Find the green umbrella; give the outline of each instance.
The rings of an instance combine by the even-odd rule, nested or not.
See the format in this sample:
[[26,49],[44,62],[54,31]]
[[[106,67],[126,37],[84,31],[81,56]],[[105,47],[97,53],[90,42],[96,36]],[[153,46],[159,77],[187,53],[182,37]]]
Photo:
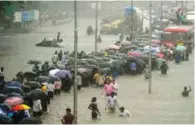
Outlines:
[[176,49],[176,51],[185,51],[187,49],[183,46],[177,46]]

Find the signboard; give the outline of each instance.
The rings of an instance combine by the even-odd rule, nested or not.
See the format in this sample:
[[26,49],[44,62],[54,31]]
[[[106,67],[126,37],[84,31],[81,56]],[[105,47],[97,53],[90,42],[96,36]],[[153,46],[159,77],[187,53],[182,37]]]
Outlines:
[[21,12],[15,12],[14,15],[14,22],[22,22],[22,18],[20,17],[22,17]]
[[14,13],[14,22],[31,21],[38,21],[39,19],[39,11],[37,10],[33,10],[31,11],[17,12]]
[[26,11],[22,12],[22,21],[31,21],[33,17],[31,16],[33,16],[32,11]]

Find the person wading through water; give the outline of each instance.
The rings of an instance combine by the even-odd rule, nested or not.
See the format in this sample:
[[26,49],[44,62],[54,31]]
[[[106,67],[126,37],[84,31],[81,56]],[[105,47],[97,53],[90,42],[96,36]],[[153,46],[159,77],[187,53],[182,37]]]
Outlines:
[[188,91],[186,86],[185,85],[184,90],[182,93],[182,97],[188,97],[189,96],[189,92],[191,92],[191,86],[189,86],[189,90]]
[[62,124],[73,124],[73,121],[75,117],[74,116],[71,112],[71,110],[72,109],[68,108],[66,109],[66,113],[61,120]]
[[96,100],[97,102],[97,98],[95,97],[93,97],[91,101],[91,103],[88,107],[88,110],[89,108],[92,112],[91,113],[92,120],[93,118],[94,120],[98,118],[98,113],[100,118],[101,115],[99,111],[98,106]]

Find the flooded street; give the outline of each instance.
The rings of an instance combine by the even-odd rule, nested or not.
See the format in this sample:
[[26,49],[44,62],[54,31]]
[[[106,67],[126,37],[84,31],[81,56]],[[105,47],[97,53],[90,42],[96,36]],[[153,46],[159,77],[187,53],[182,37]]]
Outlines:
[[[133,77],[129,75],[125,76],[120,76],[117,80],[119,87],[118,101],[120,106],[123,106],[131,112],[132,116],[130,119],[118,117],[118,114],[112,114],[108,113],[104,110],[106,105],[106,99],[101,96],[101,88],[92,87],[83,88],[78,93],[78,123],[83,124],[89,124],[93,123],[104,124],[145,124],[143,123],[152,124],[194,124],[194,90],[190,93],[190,97],[186,98],[182,98],[181,93],[184,86],[190,85],[194,89],[194,54],[192,54],[189,61],[185,61],[180,64],[176,64],[173,62],[169,62],[169,70],[167,76],[162,76],[159,71],[153,71],[152,90],[152,94],[148,94],[148,82],[145,80],[143,75],[135,76]],[[55,50],[73,51],[74,47],[73,30],[73,22],[55,27],[49,27],[43,28],[28,34],[6,34],[0,35],[0,66],[4,66],[6,79],[12,79],[18,71],[28,71],[33,68],[27,64],[28,60],[32,60],[34,59],[44,61],[50,60]],[[44,116],[44,124],[61,124],[60,120],[65,113],[65,109],[69,107],[73,110],[73,92],[69,93],[62,93],[60,96],[56,97],[51,101],[49,114]],[[94,19],[86,19],[80,18],[78,21],[79,32],[78,43],[78,47],[79,51],[83,51],[90,52],[94,50],[94,35],[89,37],[86,33],[86,27],[91,24],[94,28],[95,23]],[[62,44],[63,48],[52,48],[36,47],[35,44],[41,42],[44,37],[57,37],[57,32],[61,32],[61,38],[65,40]],[[87,108],[93,96],[96,96],[98,100],[98,105],[102,116],[100,121],[91,121],[91,111]],[[118,36],[113,36],[102,36],[103,43],[98,44],[98,51],[107,47],[111,44],[118,40]]]

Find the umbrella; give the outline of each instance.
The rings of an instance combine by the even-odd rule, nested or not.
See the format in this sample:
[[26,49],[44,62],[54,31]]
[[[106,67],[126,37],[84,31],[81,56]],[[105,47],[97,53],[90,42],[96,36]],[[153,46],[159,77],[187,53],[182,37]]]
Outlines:
[[33,90],[37,88],[40,88],[41,86],[38,82],[34,81],[28,81],[25,83],[28,87],[29,85],[32,90]]
[[78,71],[79,72],[81,73],[88,72],[88,69],[84,68],[79,68]]
[[111,45],[110,44],[109,49],[113,49],[117,50],[121,48],[120,47],[116,45]]
[[15,106],[11,109],[14,111],[28,110],[31,109],[29,106],[24,104],[20,104],[20,105]]
[[128,41],[124,42],[121,43],[121,44],[126,46],[127,45],[131,45],[132,43]]
[[135,57],[140,56],[143,55],[141,54],[143,53],[132,51],[134,52],[128,52],[128,56],[137,56]]
[[31,72],[27,72],[23,73],[23,76],[28,79],[34,79],[37,75],[35,73]]
[[2,94],[0,94],[0,103],[3,103],[5,101],[6,97],[6,95]]
[[18,105],[23,103],[24,101],[22,98],[18,97],[11,97],[7,99],[6,98],[5,103],[6,103],[11,106],[13,106]]
[[45,76],[41,76],[37,77],[35,81],[40,83],[49,82],[50,81],[49,77]]
[[56,76],[53,76],[49,75],[50,81],[49,83],[53,83],[52,84],[56,81],[60,81],[60,78]]
[[59,71],[61,70],[57,69],[54,69],[50,71],[49,70],[49,75],[54,76],[55,76],[55,74]]
[[181,51],[181,52],[186,50],[187,49],[183,46],[177,46],[176,49],[176,51]]
[[37,60],[30,60],[26,63],[32,65],[37,64],[41,64],[41,61]]
[[12,124],[12,119],[10,118],[6,115],[0,114],[0,124]]
[[14,92],[12,93],[7,94],[7,98],[14,97],[18,97],[22,98],[24,97],[19,94]]
[[13,81],[11,81],[7,83],[6,82],[5,87],[17,87],[21,88],[21,84],[19,82]]
[[159,52],[156,56],[160,58],[164,58],[164,54],[160,53]]
[[61,70],[59,71],[54,75],[60,78],[64,78],[67,74],[68,75],[70,79],[72,76],[71,77],[71,72],[68,70]]
[[146,45],[145,47],[144,45],[144,50],[149,50],[150,48],[150,46]]
[[47,96],[45,92],[44,92],[40,89],[36,89],[32,91],[29,95],[29,96],[32,100],[43,99]]
[[152,43],[155,44],[160,44],[160,40],[152,40]]
[[28,116],[27,118],[23,118],[19,123],[20,124],[42,124],[44,123],[40,120],[32,117],[29,118]]
[[6,87],[3,89],[3,93],[6,94],[10,93],[14,93],[14,92],[19,94],[23,96],[24,94],[24,93],[21,88],[17,87]]

